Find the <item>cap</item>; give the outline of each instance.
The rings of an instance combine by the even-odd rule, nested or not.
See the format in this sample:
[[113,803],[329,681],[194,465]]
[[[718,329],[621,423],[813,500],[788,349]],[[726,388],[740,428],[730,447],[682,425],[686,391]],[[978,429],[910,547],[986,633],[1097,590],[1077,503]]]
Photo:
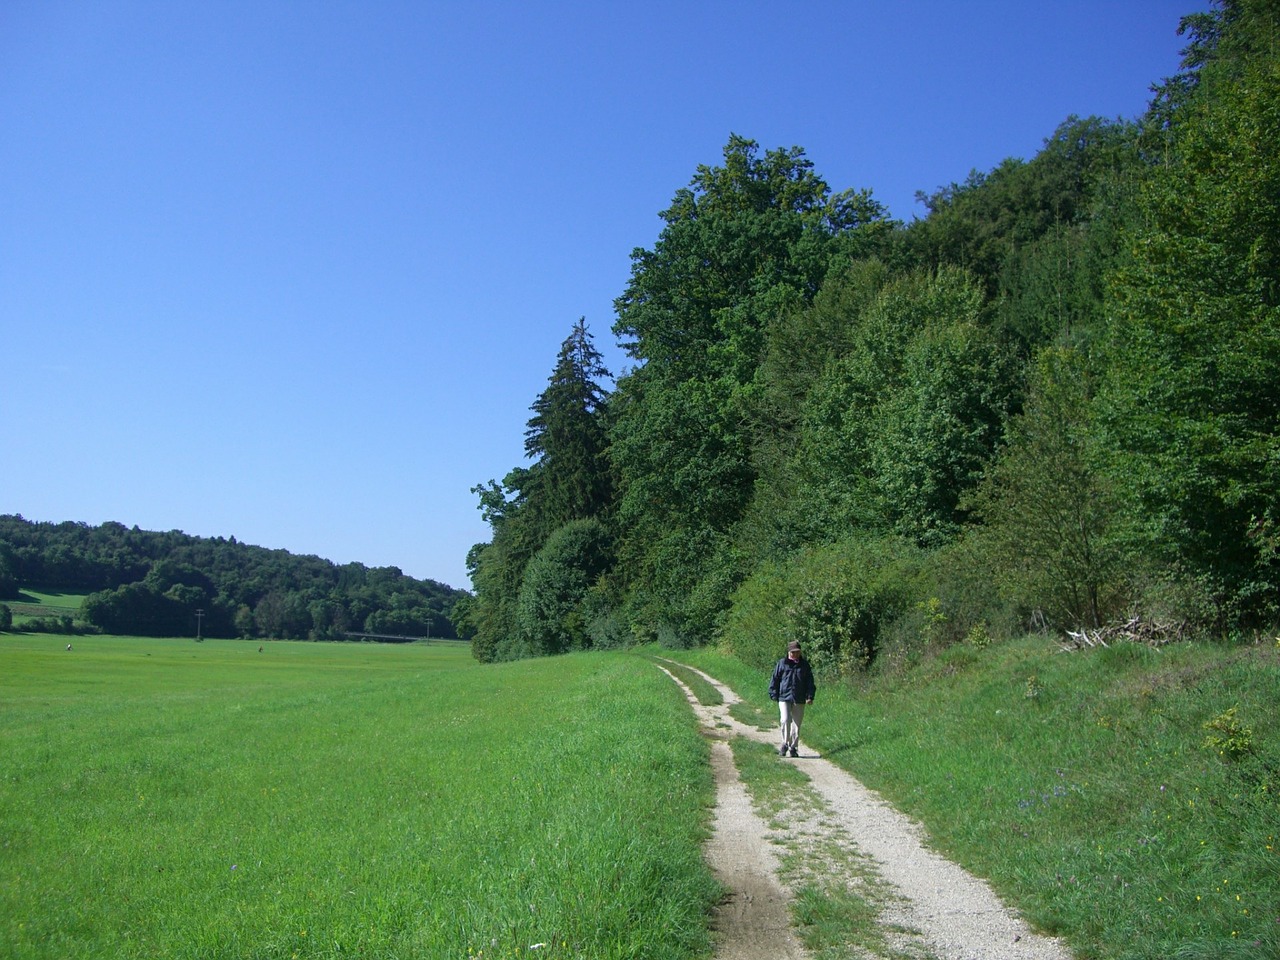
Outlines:
[[788,645],[787,650],[789,652],[799,652],[801,649],[800,643],[793,641]]

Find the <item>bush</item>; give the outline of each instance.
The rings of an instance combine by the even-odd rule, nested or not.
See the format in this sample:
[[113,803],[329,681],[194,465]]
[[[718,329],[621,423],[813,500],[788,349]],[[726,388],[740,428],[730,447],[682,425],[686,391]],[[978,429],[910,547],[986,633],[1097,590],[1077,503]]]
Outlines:
[[922,558],[920,573],[915,582],[915,596],[899,616],[882,631],[879,661],[881,668],[899,669],[917,661],[924,652],[935,653],[964,642],[979,647],[998,639],[1006,639],[1025,630],[1014,604],[994,586],[995,578],[989,558],[983,553],[984,542],[973,535],[928,553]]
[[589,591],[609,564],[609,548],[605,529],[599,521],[588,519],[568,522],[550,536],[526,568],[517,602],[516,615],[520,633],[534,653],[551,654],[589,647],[588,612],[583,606]]
[[922,554],[916,547],[898,538],[854,540],[799,551],[788,563],[764,566],[735,593],[732,606],[721,634],[721,642],[734,656],[763,669],[774,662],[790,639],[799,640],[815,669],[826,674],[859,672],[872,665],[880,650],[883,631],[917,600]]
[[779,563],[765,563],[734,593],[730,609],[718,634],[718,640],[727,653],[759,669],[767,669],[779,658],[787,643],[789,626],[783,614],[792,597],[792,585],[787,565]]
[[588,615],[587,622],[587,633],[592,649],[617,649],[629,646],[632,641],[632,634],[624,618],[615,609],[595,605],[590,594],[584,607]]
[[75,636],[101,634],[100,629],[91,624],[76,620],[68,615],[29,618],[22,623],[21,630],[30,633],[45,633]]

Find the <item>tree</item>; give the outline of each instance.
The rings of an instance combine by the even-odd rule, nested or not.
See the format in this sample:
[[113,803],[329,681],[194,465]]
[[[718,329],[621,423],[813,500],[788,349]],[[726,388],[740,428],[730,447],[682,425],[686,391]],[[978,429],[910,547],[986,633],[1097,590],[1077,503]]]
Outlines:
[[600,381],[610,377],[583,318],[579,319],[561,346],[548,386],[532,405],[533,416],[527,423],[525,454],[538,463],[539,511],[554,524],[604,515],[611,504],[611,488],[608,465],[604,458],[607,441],[603,412],[607,395]]
[[[287,637],[341,637],[347,623],[361,623],[374,611],[400,603],[406,594],[417,596],[447,618],[461,592],[430,580],[418,581],[393,568],[367,568],[355,562],[340,567],[320,558],[241,544],[235,539],[191,537],[178,531],[151,532],[109,521],[96,528],[80,523],[31,523],[18,516],[0,515],[0,586],[8,562],[15,574],[15,584],[25,581],[73,589],[88,586],[96,592],[84,606],[84,615],[95,625],[112,632],[186,636],[194,629],[196,609],[203,610],[202,633],[211,637],[244,636],[253,633],[252,609],[272,591],[285,599],[290,615],[283,621],[272,621],[274,632]],[[436,624],[450,636],[454,631],[447,619]],[[319,621],[312,610],[317,602],[323,604]]]
[[1099,626],[1118,613],[1127,596],[1126,560],[1118,533],[1118,504],[1107,482],[1094,466],[1091,448],[1091,378],[1082,356],[1069,348],[1049,348],[1039,358],[1026,408],[1011,426],[1007,443],[968,504],[984,522],[982,537],[998,583],[1016,606],[1026,611],[1040,611],[1059,627]]
[[943,265],[964,267],[978,280],[989,295],[997,295],[1005,283],[1010,260],[1051,233],[1088,221],[1095,212],[1094,198],[1129,153],[1136,131],[1131,125],[1093,117],[1084,119],[1068,116],[1030,162],[1010,157],[988,173],[973,171],[964,183],[953,183],[929,195],[917,194],[929,211],[929,217],[915,221],[902,236],[900,253],[910,264],[934,269]]
[[235,611],[233,621],[236,632],[241,637],[248,638],[254,636],[256,631],[256,625],[254,621],[253,612],[247,604],[241,604]]
[[1155,152],[1138,198],[1141,218],[1128,235],[1127,258],[1112,276],[1109,369],[1099,397],[1099,423],[1110,454],[1111,474],[1130,491],[1130,513],[1143,519],[1135,549],[1156,554],[1172,567],[1183,566],[1203,583],[1224,625],[1274,617],[1280,570],[1264,543],[1280,521],[1280,413],[1275,386],[1280,380],[1280,57],[1274,4],[1257,0],[1218,3],[1210,13],[1183,20],[1193,35],[1183,75],[1160,104],[1158,137],[1165,149]]
[[[527,423],[525,453],[534,463],[510,471],[500,485],[494,481],[472,488],[480,500],[480,508],[492,531],[492,541],[474,546],[468,556],[468,566],[476,596],[461,610],[460,629],[472,635],[472,654],[482,661],[510,659],[546,651],[545,645],[531,645],[517,610],[528,566],[557,530],[572,522],[606,516],[611,509],[612,487],[605,453],[607,434],[604,422],[607,395],[600,381],[609,376],[583,319],[579,319],[560,349],[547,389],[531,404],[533,415]],[[532,624],[536,614],[526,612],[524,626]]]
[[985,296],[967,272],[947,267],[934,273],[915,271],[878,285],[873,299],[845,300],[859,306],[846,331],[843,356],[827,365],[804,402],[790,474],[792,498],[781,516],[808,542],[830,542],[857,534],[902,535],[923,546],[938,546],[954,537],[965,520],[959,497],[976,483],[1000,439],[1016,386],[1016,370],[982,324]]
[[15,552],[10,544],[0,539],[0,598],[8,599],[17,597],[20,589],[20,583],[17,573],[17,562]]
[[[619,553],[636,620],[655,621],[679,632],[706,633],[731,590],[737,559],[728,536],[751,502],[755,474],[753,463],[760,390],[754,382],[771,325],[780,317],[809,305],[833,263],[873,249],[889,228],[882,208],[865,192],[832,193],[799,148],[771,150],[760,156],[756,142],[734,135],[725,146],[722,166],[702,166],[663,213],[664,227],[652,250],[634,250],[628,289],[617,299],[615,331],[640,365],[622,380],[611,407],[610,454],[619,484]],[[703,581],[716,583],[715,589],[699,589]]]

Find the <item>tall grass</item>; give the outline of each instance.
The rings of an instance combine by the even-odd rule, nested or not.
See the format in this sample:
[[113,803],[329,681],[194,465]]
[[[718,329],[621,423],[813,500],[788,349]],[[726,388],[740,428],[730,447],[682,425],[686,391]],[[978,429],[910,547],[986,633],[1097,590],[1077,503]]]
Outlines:
[[717,889],[699,854],[711,789],[705,750],[677,688],[649,663],[628,655],[576,655],[506,666],[479,667],[464,650],[444,647],[273,643],[164,641],[116,638],[66,639],[6,636],[0,645],[0,952],[11,958],[118,957],[682,958],[706,955],[706,918]]
[[[985,878],[1042,929],[1064,936],[1081,958],[1280,958],[1280,648],[1227,648],[1187,643],[1156,650],[1134,645],[1067,654],[1049,640],[1029,639],[982,648],[960,645],[902,675],[820,684],[816,705],[806,713],[804,739],[926,825],[937,847]],[[765,697],[767,675],[710,651],[681,651],[677,656],[727,680],[769,720],[774,715]]]

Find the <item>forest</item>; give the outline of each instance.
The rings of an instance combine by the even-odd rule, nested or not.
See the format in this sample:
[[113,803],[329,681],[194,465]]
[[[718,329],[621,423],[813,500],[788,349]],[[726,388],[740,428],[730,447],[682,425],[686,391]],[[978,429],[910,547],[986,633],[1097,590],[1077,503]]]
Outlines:
[[57,618],[24,622],[23,630],[43,629],[58,632],[99,632],[147,636],[249,637],[277,639],[346,640],[352,634],[404,637],[457,638],[450,616],[462,592],[431,580],[415,580],[394,567],[368,568],[358,563],[338,565],[320,558],[244,544],[233,538],[200,538],[177,531],[152,532],[114,522],[93,526],[76,522],[31,522],[18,515],[0,515],[0,601],[20,599],[22,587],[46,586],[74,592],[89,592],[74,622],[64,623]]
[[474,592],[458,602],[454,620],[480,660],[491,661],[653,640],[678,647],[718,642],[750,663],[771,662],[788,638],[801,639],[818,667],[855,672],[957,641],[986,642],[1034,629],[1090,635],[1125,625],[1153,644],[1189,636],[1248,641],[1276,629],[1280,502],[1280,14],[1265,0],[1223,0],[1179,23],[1185,46],[1179,73],[1154,81],[1148,110],[1137,119],[1068,116],[1029,160],[1015,158],[919,197],[924,213],[908,223],[892,220],[868,189],[832,189],[799,147],[771,149],[732,134],[717,165],[702,165],[674,196],[652,247],[635,249],[612,329],[632,363],[616,376],[605,368],[585,319],[574,322],[527,424],[524,465],[474,488],[492,536],[467,556]]

